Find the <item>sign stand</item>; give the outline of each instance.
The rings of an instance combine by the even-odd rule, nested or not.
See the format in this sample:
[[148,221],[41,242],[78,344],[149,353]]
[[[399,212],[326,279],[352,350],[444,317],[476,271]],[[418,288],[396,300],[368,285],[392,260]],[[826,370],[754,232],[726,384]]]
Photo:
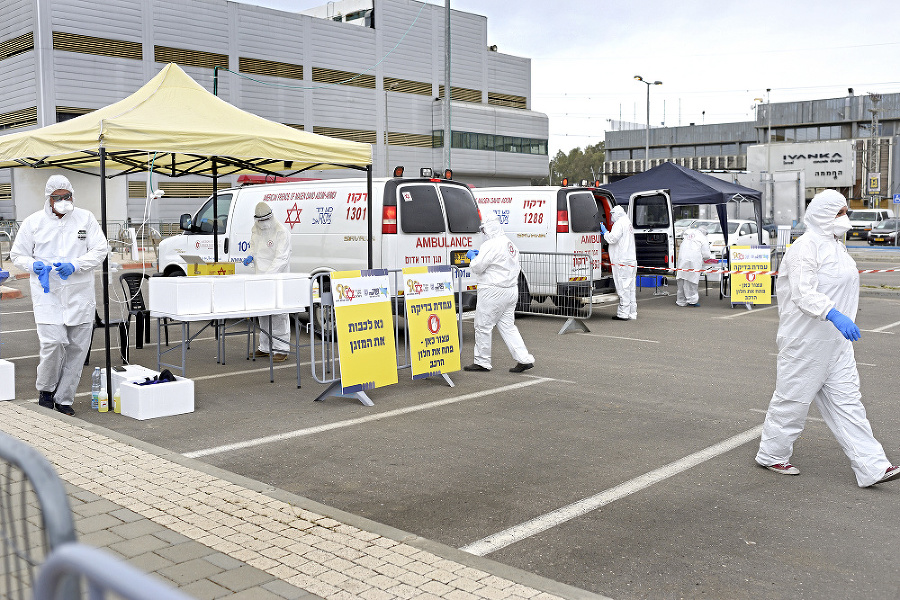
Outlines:
[[344,393],[342,390],[341,380],[338,380],[331,383],[328,388],[317,397],[314,401],[318,402],[323,401],[328,397],[335,397],[351,399],[356,399],[365,406],[370,407],[374,406],[374,402],[370,399],[364,391],[357,391],[348,393]]
[[566,321],[558,333],[560,335],[567,333],[575,332],[590,333],[589,329],[582,320],[569,317]]

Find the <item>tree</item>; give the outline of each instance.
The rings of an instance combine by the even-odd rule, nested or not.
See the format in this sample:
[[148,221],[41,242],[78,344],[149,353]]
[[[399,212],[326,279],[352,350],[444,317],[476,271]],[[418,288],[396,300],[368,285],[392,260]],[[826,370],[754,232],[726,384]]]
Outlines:
[[550,177],[532,178],[532,185],[561,185],[562,178],[568,178],[570,184],[576,184],[585,179],[591,183],[600,178],[603,163],[605,159],[605,146],[603,141],[591,146],[587,146],[583,149],[574,147],[567,155],[560,150],[550,161]]

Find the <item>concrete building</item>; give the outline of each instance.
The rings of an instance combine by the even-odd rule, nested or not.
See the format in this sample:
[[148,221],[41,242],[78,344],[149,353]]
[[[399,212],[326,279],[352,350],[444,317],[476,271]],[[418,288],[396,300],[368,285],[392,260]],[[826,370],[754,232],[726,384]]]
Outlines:
[[[374,175],[389,175],[394,165],[405,165],[407,173],[417,173],[420,167],[446,168],[443,147],[445,8],[412,0],[344,0],[301,14],[221,0],[112,0],[100,4],[83,0],[0,0],[3,18],[0,22],[0,134],[52,124],[115,102],[136,90],[169,62],[175,62],[207,89],[242,109],[306,131],[373,144]],[[451,11],[451,167],[457,179],[476,185],[521,185],[548,173],[548,117],[531,109],[531,60],[499,53],[487,38],[487,17]],[[179,214],[193,210],[211,191],[211,182],[200,179],[159,180],[152,183],[167,193],[151,210],[151,221],[176,221]],[[120,214],[140,219],[146,200],[146,174],[128,175],[123,198],[111,197],[110,203],[123,202]],[[25,215],[15,213],[16,178],[27,175],[0,171],[0,217],[21,220]],[[307,177],[349,176],[347,171],[304,172]]]
[[[739,182],[774,197],[773,188],[784,178],[796,173],[795,182],[802,182],[801,198],[808,200],[818,191],[827,188],[836,189],[848,197],[852,208],[874,207],[891,208],[893,194],[900,193],[900,166],[896,154],[900,131],[900,94],[855,95],[849,90],[848,96],[838,98],[757,105],[755,121],[678,127],[651,128],[649,132],[649,167],[672,160],[693,169],[731,174]],[[602,172],[608,182],[643,171],[646,136],[646,128],[628,129],[606,133],[606,159]],[[768,202],[768,216],[774,216],[774,202]]]

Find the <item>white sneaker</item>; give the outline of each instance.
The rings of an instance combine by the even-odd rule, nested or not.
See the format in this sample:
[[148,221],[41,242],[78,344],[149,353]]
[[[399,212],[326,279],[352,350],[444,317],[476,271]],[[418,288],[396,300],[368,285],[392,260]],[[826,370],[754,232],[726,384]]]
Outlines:
[[637,319],[637,315],[635,314],[629,316],[629,320],[635,320]]

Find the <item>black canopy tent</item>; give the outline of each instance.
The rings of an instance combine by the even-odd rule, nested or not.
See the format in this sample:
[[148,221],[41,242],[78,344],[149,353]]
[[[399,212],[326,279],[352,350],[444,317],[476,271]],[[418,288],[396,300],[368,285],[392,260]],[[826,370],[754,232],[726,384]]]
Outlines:
[[756,190],[720,179],[670,162],[666,162],[645,172],[601,186],[612,193],[618,204],[627,205],[634,193],[656,190],[667,190],[674,205],[715,204],[725,239],[726,244],[728,239],[726,204],[731,201],[752,201],[754,208],[754,217],[757,223],[759,238],[762,242],[761,205],[761,193]]

